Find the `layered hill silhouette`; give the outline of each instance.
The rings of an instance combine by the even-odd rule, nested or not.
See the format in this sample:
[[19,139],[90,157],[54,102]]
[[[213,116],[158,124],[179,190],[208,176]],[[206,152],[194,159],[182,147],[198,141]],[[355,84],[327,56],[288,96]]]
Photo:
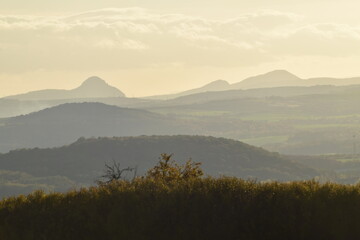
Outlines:
[[217,92],[209,92],[194,94],[164,101],[149,104],[148,110],[157,111],[189,114],[198,112],[209,113],[225,113],[233,116],[239,113],[238,117],[244,117],[256,114],[294,114],[307,116],[310,115],[315,116],[358,114],[359,110],[357,103],[360,99],[360,85],[353,85],[349,86],[323,86],[301,87],[284,87],[225,91]]
[[138,110],[107,105],[100,103],[68,103],[26,115],[4,119],[0,120],[0,152],[3,152],[18,148],[47,147],[61,146],[75,140],[80,136],[88,137],[97,136],[128,136],[160,134],[182,134],[194,132],[194,129],[192,129],[173,118],[150,112],[143,110]]
[[330,85],[337,86],[356,85],[360,84],[360,77],[346,78],[332,78],[328,77],[314,78],[303,79],[285,70],[276,70],[264,74],[248,78],[240,82],[231,85],[233,89],[242,89],[265,88],[281,87],[290,86],[305,86]]
[[[289,87],[306,87],[323,85],[342,86],[360,84],[360,77],[348,78],[326,78],[328,77],[303,79],[285,70],[276,70],[263,74],[247,78],[239,82],[231,84],[224,80],[217,80],[198,88],[188,90],[180,93],[146,97],[149,99],[172,99],[184,96],[207,92],[213,92],[233,90],[259,89],[266,88]],[[71,90],[64,90],[52,89],[35,91],[27,93],[5,97],[4,99],[8,99],[26,101],[39,101],[73,99],[87,99],[112,98],[125,97],[125,94],[118,89],[109,85],[101,78],[94,76],[84,81],[79,87]]]
[[166,106],[177,106],[185,104],[195,104],[202,103],[225,100],[247,99],[252,98],[282,97],[293,97],[315,95],[334,95],[343,94],[347,92],[357,90],[355,89],[360,89],[360,85],[343,86],[317,85],[319,86],[301,87],[294,86],[292,87],[282,87],[264,88],[248,89],[244,90],[240,89],[236,90],[218,91],[204,92],[188,95],[186,95],[172,99],[169,99],[165,101],[150,102],[146,104],[151,107]]
[[271,72],[270,72],[260,75],[252,77],[245,79],[240,82],[231,85],[232,90],[233,89],[241,89],[262,88],[274,87],[287,86],[303,86],[304,83],[303,83],[302,79],[289,72],[285,70],[276,70]]
[[123,92],[116,88],[107,84],[103,79],[93,76],[84,81],[79,87],[71,90],[67,90],[51,89],[35,91],[27,93],[5,97],[0,99],[0,118],[4,118],[27,114],[63,104],[68,103],[95,102],[99,102],[112,105],[117,105],[125,107],[131,107],[139,103],[151,101],[152,100],[148,100],[131,98],[127,98]]
[[342,79],[332,78],[316,78],[302,79],[285,70],[276,70],[271,72],[245,79],[239,83],[230,84],[224,80],[217,80],[204,86],[175,94],[162,95],[143,98],[126,98],[125,94],[119,90],[109,85],[103,80],[97,77],[89,77],[83,84],[77,88],[72,90],[41,90],[23,94],[11,96],[0,99],[0,118],[9,117],[25,114],[66,103],[79,102],[98,102],[125,107],[145,109],[149,109],[160,106],[166,106],[182,104],[184,100],[185,102],[208,101],[243,97],[292,96],[315,94],[332,94],[342,89],[335,89],[330,86],[337,86],[360,85],[360,78],[346,78]]
[[11,99],[31,101],[38,100],[36,101],[43,100],[51,100],[70,99],[93,98],[104,98],[121,97],[125,97],[125,94],[118,89],[109,85],[102,79],[98,77],[94,76],[84,81],[80,86],[74,89],[70,90],[65,90],[51,89],[35,91],[23,94],[10,96],[6,97],[6,99]]
[[178,93],[174,94],[170,94],[155,96],[148,97],[148,99],[171,99],[189,95],[201,93],[206,92],[213,92],[230,90],[231,88],[231,86],[227,81],[223,80],[215,80],[217,81],[210,82],[210,83],[198,88],[193,89]]
[[277,154],[233,140],[213,137],[177,135],[179,136],[150,136],[128,137],[94,138],[81,138],[72,144],[57,148],[39,149],[27,149],[12,151],[6,154],[0,154],[0,169],[4,171],[19,171],[38,178],[42,178],[54,176],[59,176],[82,185],[89,185],[102,175],[105,163],[111,165],[114,161],[119,163],[124,168],[137,166],[139,176],[156,164],[161,153],[174,153],[173,159],[181,163],[191,158],[197,162],[201,162],[204,173],[216,176],[223,175],[262,180],[296,180],[313,178],[318,175],[317,171],[297,163],[292,162]]
[[218,80],[199,88],[182,92],[175,94],[155,96],[150,98],[157,99],[172,99],[188,95],[201,93],[208,92],[214,92],[232,90],[262,89],[265,88],[292,87],[305,87],[329,85],[336,86],[356,85],[360,85],[360,77],[346,78],[331,78],[327,77],[303,79],[285,70],[276,70],[263,74],[247,78],[241,81],[236,83],[230,84],[224,80]]

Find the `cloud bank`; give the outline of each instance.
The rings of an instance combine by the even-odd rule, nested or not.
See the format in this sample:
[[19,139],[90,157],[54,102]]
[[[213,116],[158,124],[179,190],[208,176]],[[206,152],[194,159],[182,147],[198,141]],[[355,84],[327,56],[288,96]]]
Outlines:
[[241,15],[236,18],[224,20],[214,20],[178,14],[159,14],[140,8],[125,8],[123,9],[103,9],[81,13],[70,16],[52,17],[18,16],[0,15],[0,71],[4,72],[15,73],[44,69],[51,70],[79,70],[96,69],[100,70],[177,66],[195,67],[199,66],[214,67],[227,67],[256,65],[261,63],[275,61],[280,58],[288,56],[320,56],[343,57],[359,54],[360,48],[360,28],[343,24],[325,23],[307,24],[303,17],[295,14],[272,11],[262,11],[250,14]]

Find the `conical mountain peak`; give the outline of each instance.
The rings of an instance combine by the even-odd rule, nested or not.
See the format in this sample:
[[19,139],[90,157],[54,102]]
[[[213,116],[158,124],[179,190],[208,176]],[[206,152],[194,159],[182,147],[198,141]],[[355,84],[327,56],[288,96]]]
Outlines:
[[290,80],[295,80],[293,79],[299,80],[300,78],[293,74],[285,70],[276,70],[269,72],[262,75],[264,77],[271,77]]
[[43,101],[52,100],[78,99],[87,98],[104,98],[125,97],[125,94],[118,89],[108,84],[102,79],[96,76],[92,76],[87,79],[78,87],[74,89],[69,90],[53,89],[49,89],[34,91],[28,93],[6,97],[10,99],[27,100],[32,100],[30,101],[39,100]]
[[275,71],[267,72],[267,73],[251,77],[248,78],[240,82],[234,84],[231,86],[235,89],[243,89],[260,88],[264,88],[286,86],[297,86],[302,85],[302,79],[291,73],[285,70],[273,70]]
[[108,84],[102,79],[101,78],[96,76],[92,76],[85,80],[79,87],[74,90],[75,91],[80,95],[84,96],[85,97],[124,97],[125,95],[119,90],[117,88],[113,87]]
[[231,85],[225,80],[224,80],[218,79],[220,80],[216,80],[207,84],[204,86],[202,87],[205,88],[203,87],[208,88],[215,88],[213,89],[219,88],[223,88],[228,87]]
[[102,78],[96,76],[92,76],[92,77],[87,78],[81,85],[80,87],[89,86],[102,86],[100,85],[106,86],[110,86],[104,81],[106,80],[100,79]]

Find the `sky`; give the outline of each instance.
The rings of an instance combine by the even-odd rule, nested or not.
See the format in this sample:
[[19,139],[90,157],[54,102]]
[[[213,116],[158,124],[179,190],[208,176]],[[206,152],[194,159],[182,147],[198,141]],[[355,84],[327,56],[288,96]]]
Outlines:
[[360,76],[360,19],[357,12],[360,7],[360,2],[353,0],[240,0],[191,0],[176,1],[166,0],[135,0],[131,1],[111,0],[31,0],[1,0],[0,5],[0,97],[41,89],[71,89],[76,87],[88,77],[96,75],[123,91],[128,97],[136,97],[179,92],[201,86],[214,80],[223,79],[231,83],[238,82],[247,77],[264,73],[277,69],[285,69],[302,78],[330,76],[331,77],[349,77]]

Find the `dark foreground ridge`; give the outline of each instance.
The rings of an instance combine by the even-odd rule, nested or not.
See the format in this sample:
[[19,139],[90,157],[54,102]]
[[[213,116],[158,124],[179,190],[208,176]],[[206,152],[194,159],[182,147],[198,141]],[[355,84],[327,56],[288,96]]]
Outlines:
[[174,240],[193,239],[249,239],[253,240],[260,239],[294,240],[299,239],[357,239],[360,233],[360,186],[348,186],[328,183],[323,185],[313,181],[282,183],[259,183],[233,178],[198,178],[185,181],[167,182],[143,178],[139,178],[132,181],[114,181],[110,184],[69,192],[65,194],[36,192],[30,195],[10,198],[0,202],[0,239],[12,240],[25,239],[85,239],[89,240],[94,239],[170,239]]

